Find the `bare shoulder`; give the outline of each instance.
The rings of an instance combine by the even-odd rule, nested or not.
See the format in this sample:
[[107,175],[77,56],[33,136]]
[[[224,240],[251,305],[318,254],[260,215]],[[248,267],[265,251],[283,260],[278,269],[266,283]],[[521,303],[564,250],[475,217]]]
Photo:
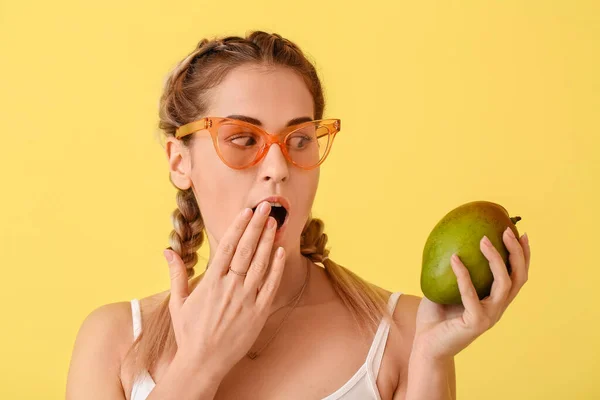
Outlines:
[[117,346],[126,335],[126,331],[132,335],[131,309],[130,302],[121,302],[111,303],[100,306],[93,310],[86,316],[81,325],[78,332],[74,348],[74,356],[78,356],[83,352],[84,354],[91,355],[90,351],[103,350],[107,350],[98,355],[105,359],[110,359],[113,361],[118,359]]
[[[414,336],[416,317],[417,311],[422,298],[423,297],[402,293],[399,297],[393,313],[393,318],[396,325],[395,329],[400,329]],[[373,287],[388,299],[394,293],[379,287],[375,286]]]
[[124,399],[120,378],[121,355],[126,351],[127,342],[125,338],[132,335],[131,310],[129,302],[117,302],[100,306],[90,312],[83,320],[76,337],[70,363],[67,381],[67,399],[89,398],[119,399]]
[[[131,382],[127,382],[122,379],[128,376],[128,371],[123,371],[124,366],[123,361],[134,340],[133,330],[132,306],[130,301],[122,301],[102,305],[92,310],[84,319],[77,334],[72,354],[67,381],[67,399],[77,399],[81,398],[92,399],[96,396],[103,399],[125,399],[129,397],[124,394],[131,386]],[[143,298],[139,299],[142,319],[168,295],[169,291],[165,291]]]
[[416,318],[417,311],[421,301],[422,297],[410,294],[403,294],[399,297],[397,305],[394,311],[394,321],[403,329],[408,331],[413,337],[414,335]]
[[408,366],[412,350],[412,346],[416,328],[416,317],[419,305],[423,297],[410,294],[402,294],[399,298],[398,302],[393,314],[395,325],[390,330],[389,340],[393,343],[389,344],[395,349],[397,367],[397,384],[394,393],[394,398],[403,398],[406,391],[408,380]]
[[395,325],[390,330],[390,339],[399,350],[397,354],[400,356],[399,364],[402,368],[400,369],[406,369],[412,349],[412,345],[415,334],[416,326],[416,316],[422,297],[410,294],[402,294],[399,298],[393,314],[393,318]]
[[[394,323],[390,327],[383,359],[382,367],[380,373],[382,379],[377,381],[383,398],[387,399],[392,397],[394,393],[403,393],[406,389],[406,385],[408,377],[408,366],[415,332],[417,311],[422,298],[416,295],[406,294],[401,292],[392,315]],[[392,292],[376,287],[376,289],[388,299]]]

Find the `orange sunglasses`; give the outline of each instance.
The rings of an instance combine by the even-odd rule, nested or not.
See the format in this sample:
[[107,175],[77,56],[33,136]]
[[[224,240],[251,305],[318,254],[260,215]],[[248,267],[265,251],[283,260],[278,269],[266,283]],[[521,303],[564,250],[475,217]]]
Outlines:
[[287,127],[278,134],[270,134],[254,124],[236,119],[221,117],[207,117],[188,123],[177,128],[175,135],[178,139],[190,134],[205,130],[210,134],[214,146],[220,159],[228,166],[234,169],[243,169],[253,166],[263,159],[272,144],[278,144],[282,152],[287,160],[300,168],[308,170],[315,168],[323,163],[330,151],[335,137],[341,128],[341,119],[325,119],[309,121]]

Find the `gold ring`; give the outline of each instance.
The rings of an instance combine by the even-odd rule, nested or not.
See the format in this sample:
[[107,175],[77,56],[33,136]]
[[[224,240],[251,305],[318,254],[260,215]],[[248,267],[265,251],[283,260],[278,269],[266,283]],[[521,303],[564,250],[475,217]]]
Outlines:
[[247,274],[247,272],[239,272],[234,270],[230,267],[229,266],[229,270],[234,273],[241,276],[246,276]]

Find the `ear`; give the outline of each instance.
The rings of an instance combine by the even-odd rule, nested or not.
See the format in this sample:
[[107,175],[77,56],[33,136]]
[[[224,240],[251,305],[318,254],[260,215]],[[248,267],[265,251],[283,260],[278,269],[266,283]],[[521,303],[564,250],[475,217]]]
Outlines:
[[192,183],[190,175],[190,155],[188,150],[179,140],[171,136],[166,138],[165,149],[169,167],[171,182],[177,187],[182,190],[190,189]]

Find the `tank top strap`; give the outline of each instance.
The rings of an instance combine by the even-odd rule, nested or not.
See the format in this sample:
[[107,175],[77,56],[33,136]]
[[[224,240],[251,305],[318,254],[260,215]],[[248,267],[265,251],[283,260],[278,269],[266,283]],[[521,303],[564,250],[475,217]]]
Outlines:
[[[390,330],[390,324],[386,319],[382,319],[375,338],[375,342],[372,349],[374,352],[370,361],[370,365],[372,366],[373,378],[376,379],[382,362],[383,356]],[[391,314],[393,314],[399,298],[402,293],[400,292],[395,292],[390,295],[388,303],[388,308]]]
[[140,304],[138,299],[135,298],[130,301],[131,303],[132,315],[133,331],[133,335],[135,341],[141,332],[141,315]]

